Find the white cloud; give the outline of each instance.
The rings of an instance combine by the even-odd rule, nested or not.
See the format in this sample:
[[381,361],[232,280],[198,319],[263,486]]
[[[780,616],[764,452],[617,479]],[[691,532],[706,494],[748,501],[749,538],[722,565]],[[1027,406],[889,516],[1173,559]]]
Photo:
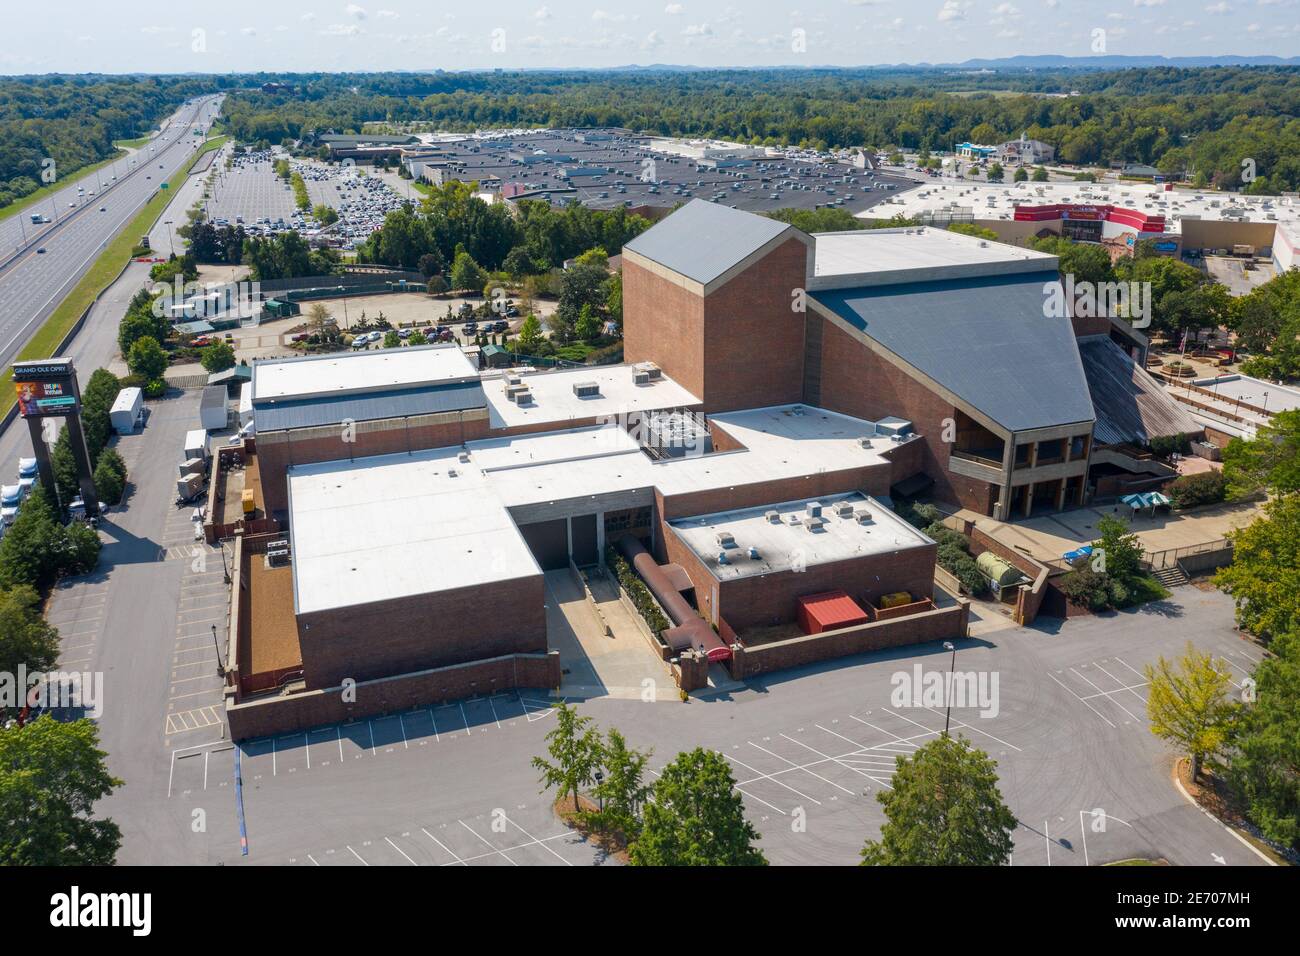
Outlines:
[[314,20],[317,14],[308,12],[310,13],[305,13],[299,18],[303,21],[309,22]]
[[548,6],[542,6],[533,13],[533,20],[542,21],[550,19],[552,16],[552,12]]
[[361,33],[361,28],[355,24],[344,24],[336,23],[328,26],[320,31],[321,35],[330,36],[355,36]]
[[682,35],[686,37],[699,37],[710,36],[714,33],[708,22],[696,25],[690,25],[682,30]]
[[[671,16],[680,15],[685,9],[684,5],[680,3],[669,3],[664,10],[665,13]],[[657,35],[657,31],[651,34],[653,35]]]
[[256,36],[256,29],[252,27],[245,27],[240,30],[240,34],[247,36]]
[[398,12],[386,9],[383,9],[376,11],[376,17],[382,19],[397,19],[401,16]]
[[965,19],[965,9],[970,6],[969,0],[945,0],[937,15],[938,22],[953,22]]
[[1213,15],[1223,15],[1228,13],[1233,9],[1229,4],[1220,0],[1220,2],[1210,4],[1205,7],[1206,12]]
[[593,12],[591,19],[598,22],[625,22],[628,18],[627,14],[613,13],[599,9]]
[[350,16],[354,17],[355,19],[362,20],[366,18],[367,14],[366,10],[362,7],[356,4],[348,4],[345,8],[345,13]]
[[644,39],[641,44],[641,48],[647,50],[656,49],[664,46],[666,42],[657,30],[652,30]]
[[1167,0],[1133,0],[1133,5],[1136,6],[1152,7],[1164,5]]

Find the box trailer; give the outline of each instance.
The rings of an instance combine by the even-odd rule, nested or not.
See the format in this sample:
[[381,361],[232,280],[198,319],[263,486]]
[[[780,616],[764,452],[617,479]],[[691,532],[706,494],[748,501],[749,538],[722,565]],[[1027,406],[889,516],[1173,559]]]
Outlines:
[[203,475],[199,473],[192,473],[180,477],[177,482],[177,504],[189,503],[202,493],[204,482]]
[[253,419],[253,387],[251,381],[242,383],[238,408],[238,415],[241,428],[247,426]]
[[200,424],[208,431],[219,431],[226,427],[228,419],[226,401],[226,390],[223,385],[205,386],[202,395],[200,405]]
[[188,460],[197,458],[206,463],[208,456],[208,437],[206,429],[197,429],[187,432],[185,438],[183,460]]
[[143,401],[142,390],[138,387],[128,387],[120,391],[110,410],[110,422],[113,429],[118,435],[124,435],[131,434],[143,421]]

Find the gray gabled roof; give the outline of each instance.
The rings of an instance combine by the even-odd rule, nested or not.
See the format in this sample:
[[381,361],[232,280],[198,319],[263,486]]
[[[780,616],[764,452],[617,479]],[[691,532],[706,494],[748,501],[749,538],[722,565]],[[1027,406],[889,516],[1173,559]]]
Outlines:
[[926,282],[816,292],[813,298],[926,376],[1012,432],[1094,420],[1094,409],[1069,318],[1046,315],[1044,284],[1058,281],[1055,268],[1039,272],[1012,276]]
[[1093,434],[1098,444],[1130,443],[1139,446],[1147,444],[1152,438],[1197,433],[1202,428],[1183,405],[1168,395],[1163,387],[1106,335],[1096,335],[1079,339],[1079,349],[1097,417]]
[[797,234],[794,227],[776,220],[699,199],[693,200],[626,244],[623,251],[638,254],[701,284],[707,284],[787,230]]

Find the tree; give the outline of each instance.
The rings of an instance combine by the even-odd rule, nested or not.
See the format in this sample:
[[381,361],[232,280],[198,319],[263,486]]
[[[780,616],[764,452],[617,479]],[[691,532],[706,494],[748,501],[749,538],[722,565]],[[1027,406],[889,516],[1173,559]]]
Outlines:
[[411,346],[418,346],[428,344],[428,339],[422,331],[414,331],[408,339],[408,344]]
[[596,315],[604,303],[604,284],[608,276],[607,270],[596,263],[576,263],[564,272],[561,278],[561,288],[556,316],[560,324],[559,331],[563,342],[571,342],[577,333],[577,324],[585,306],[589,306]]
[[1013,174],[1013,181],[1018,183],[1028,181],[1029,175],[1023,166],[1017,168]]
[[544,338],[540,322],[535,315],[530,313],[520,326],[517,339],[518,347],[524,354],[535,354],[537,348]]
[[543,789],[557,789],[557,800],[572,794],[575,811],[579,810],[579,791],[591,783],[602,756],[600,736],[591,726],[592,718],[579,716],[575,708],[560,702],[556,708],[556,726],[547,733],[549,761],[540,756],[532,758],[532,766],[540,772]]
[[1269,423],[1258,427],[1253,440],[1234,438],[1223,451],[1223,473],[1228,482],[1230,495],[1237,496],[1249,494],[1264,490],[1276,495],[1292,494],[1300,489],[1300,408],[1278,412]]
[[1230,762],[1226,770],[1226,781],[1249,818],[1269,839],[1294,848],[1300,845],[1300,721],[1300,635],[1292,633],[1276,640],[1272,644],[1273,655],[1262,659],[1254,673],[1255,684],[1253,698],[1237,706],[1237,716],[1229,735]]
[[21,728],[0,729],[0,865],[63,866],[112,866],[121,840],[120,828],[109,819],[93,819],[93,805],[123,783],[108,773],[94,722],[84,719],[63,723],[45,714]]
[[575,335],[584,342],[592,342],[601,335],[603,328],[603,323],[600,317],[595,311],[590,304],[583,304],[581,311],[575,327]]
[[419,256],[417,263],[417,268],[426,279],[431,279],[445,271],[446,265],[445,260],[439,251],[435,248]]
[[1107,515],[1098,520],[1099,540],[1093,543],[1095,557],[1102,551],[1103,570],[1106,574],[1126,584],[1140,575],[1143,552],[1141,543],[1136,535],[1128,533],[1129,524],[1122,519]]
[[948,231],[989,241],[1001,241],[997,233],[991,229],[974,225],[970,223],[954,223],[947,226]]
[[942,735],[908,756],[896,756],[896,770],[890,788],[876,794],[886,814],[879,841],[868,840],[862,849],[862,865],[883,866],[929,865],[948,866],[990,866],[1007,864],[1013,847],[1010,835],[1018,823],[1003,801],[997,785],[996,762],[961,738]]
[[1236,608],[1236,622],[1243,629],[1264,639],[1300,632],[1300,495],[1290,494],[1270,501],[1264,505],[1264,513],[1245,527],[1230,531],[1229,536],[1233,544],[1233,562],[1216,573],[1213,583],[1232,597]]
[[233,367],[236,363],[235,354],[231,344],[219,339],[212,342],[201,350],[201,366],[210,373],[217,373]]
[[45,621],[41,612],[41,599],[36,590],[26,584],[0,590],[0,672],[16,675],[20,666],[25,666],[28,672],[45,671],[54,667],[59,655],[59,636],[57,630]]
[[986,179],[990,182],[996,182],[1000,183],[1004,181],[1005,177],[1005,171],[1002,165],[998,162],[994,162],[989,166]]
[[1047,170],[1040,166],[1035,168],[1031,178],[1033,182],[1046,182],[1050,179]]
[[382,340],[382,348],[387,349],[399,348],[402,344],[402,339],[396,330],[388,330],[385,334]]
[[620,731],[610,728],[601,752],[601,763],[605,776],[595,789],[595,795],[600,798],[603,807],[599,815],[602,827],[608,831],[622,833],[628,842],[634,842],[640,827],[640,812],[650,793],[650,787],[643,783],[644,772],[650,753],[629,748]]
[[132,374],[142,376],[147,380],[161,379],[168,365],[167,355],[156,339],[146,336],[139,339],[131,346],[127,356],[127,365]]
[[426,287],[427,292],[431,295],[436,295],[444,293],[448,291],[449,287],[447,280],[441,275],[435,275],[429,278]]
[[114,449],[105,449],[94,469],[93,478],[97,496],[104,502],[110,505],[120,504],[125,489],[126,467],[121,455]]
[[462,290],[481,290],[487,281],[487,275],[467,252],[461,251],[455,258],[451,272],[450,282],[453,289]]
[[1198,653],[1189,641],[1183,657],[1172,663],[1161,656],[1155,665],[1145,665],[1144,672],[1149,685],[1147,711],[1152,733],[1186,752],[1191,758],[1191,778],[1196,781],[1204,760],[1221,752],[1227,737],[1229,710],[1226,699],[1229,677],[1215,667],[1212,655]]
[[629,850],[630,863],[637,866],[766,866],[765,857],[755,845],[760,836],[745,816],[743,803],[726,759],[716,752],[697,748],[689,753],[682,753],[665,768],[653,787],[653,801],[645,805],[641,833]]

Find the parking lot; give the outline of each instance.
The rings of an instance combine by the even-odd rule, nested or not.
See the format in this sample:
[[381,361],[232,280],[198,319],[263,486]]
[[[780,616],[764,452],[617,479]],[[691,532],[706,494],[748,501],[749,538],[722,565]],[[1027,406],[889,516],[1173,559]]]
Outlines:
[[[351,251],[383,223],[385,216],[406,201],[380,178],[369,176],[354,166],[325,164],[293,159],[289,168],[303,177],[311,205],[309,210],[298,210],[292,184],[276,175],[275,161],[289,158],[278,149],[233,156],[229,169],[219,166],[207,206],[207,217],[219,226],[240,225],[251,235],[267,235],[279,231],[296,230],[306,239],[328,238],[332,244]],[[323,227],[310,214],[320,204],[336,210],[340,220],[331,227]]]

